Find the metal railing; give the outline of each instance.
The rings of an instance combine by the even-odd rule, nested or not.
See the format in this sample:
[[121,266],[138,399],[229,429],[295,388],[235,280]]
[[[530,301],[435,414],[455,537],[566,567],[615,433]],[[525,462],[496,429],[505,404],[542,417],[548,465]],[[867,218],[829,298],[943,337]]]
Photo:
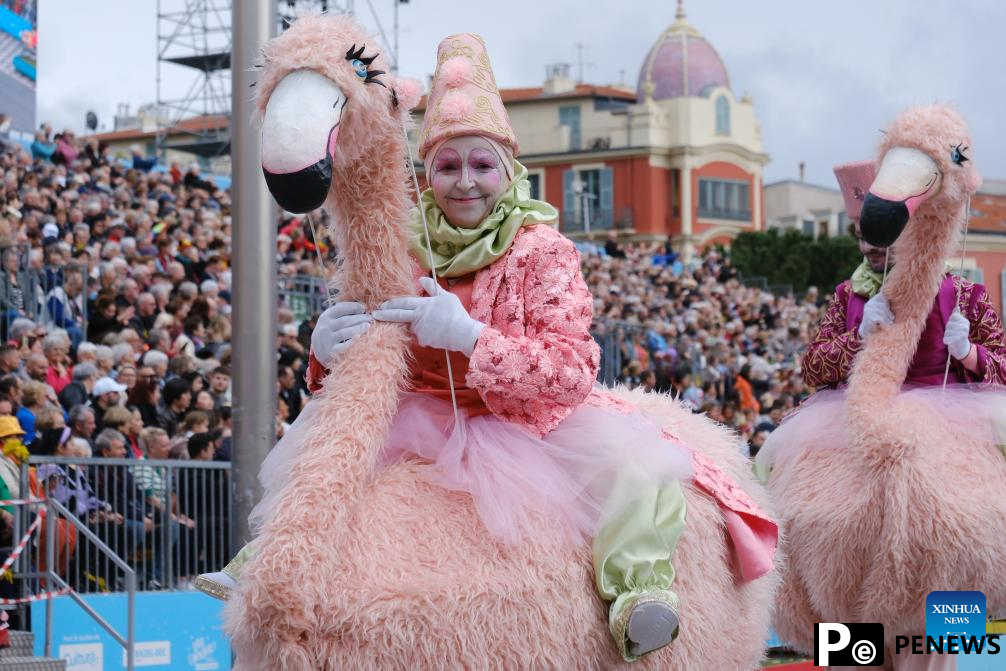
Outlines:
[[[37,270],[29,267],[29,257],[31,248],[27,245],[21,245],[15,248],[20,260],[17,274],[17,288],[21,293],[20,305],[14,304],[12,290],[14,286],[8,275],[0,273],[0,336],[6,341],[11,339],[11,327],[16,319],[25,318],[50,329],[59,328],[67,330],[75,344],[86,339],[88,321],[86,302],[82,297],[87,296],[89,279],[86,266],[79,264],[66,264],[57,268],[48,266]],[[72,299],[65,293],[65,278],[68,273],[78,273],[83,280],[80,294]],[[75,316],[70,313],[70,300],[76,301],[78,310]],[[64,315],[56,314],[53,308],[58,303],[63,306]],[[29,339],[35,335],[27,334]]]
[[742,221],[751,221],[752,217],[751,211],[747,210],[737,210],[722,208],[704,208],[700,206],[698,213],[699,218],[709,218]]
[[[590,207],[589,216],[585,216],[585,212],[581,209],[560,212],[560,231],[566,234],[577,233],[588,233],[594,231],[606,231],[614,228],[615,210],[608,208]],[[631,222],[631,212],[628,216]]]
[[[67,595],[124,648],[126,656],[126,669],[133,671],[135,664],[135,610],[136,572],[83,523],[64,506],[51,498],[46,498],[45,546],[46,562],[44,571],[30,571],[23,574],[26,579],[36,578],[43,580],[47,589],[68,590]],[[122,571],[125,578],[125,590],[127,594],[127,616],[126,635],[124,636],[86,602],[55,570],[57,544],[56,539],[60,521],[65,521],[77,534],[81,535]],[[44,647],[44,657],[52,657],[52,643],[53,599],[46,599]]]
[[[590,331],[601,350],[601,360],[597,380],[609,386],[621,379],[623,369],[635,355],[626,356],[623,352],[626,343],[631,344],[634,340],[641,343],[649,351],[647,340],[648,331],[645,326],[635,323],[615,320],[601,319],[595,319]],[[650,353],[652,359],[653,352]]]
[[328,293],[324,278],[316,276],[300,274],[292,277],[279,277],[278,292],[280,303],[293,311],[295,320],[299,322],[323,311],[328,305]]
[[[231,463],[182,460],[92,459],[32,456],[22,470],[23,491],[27,491],[33,470],[37,488],[75,514],[90,532],[75,542],[64,538],[58,569],[68,585],[80,593],[124,591],[127,581],[119,564],[102,552],[93,539],[117,553],[135,574],[137,590],[182,590],[199,573],[219,570],[230,558]],[[26,551],[26,562],[39,561]]]

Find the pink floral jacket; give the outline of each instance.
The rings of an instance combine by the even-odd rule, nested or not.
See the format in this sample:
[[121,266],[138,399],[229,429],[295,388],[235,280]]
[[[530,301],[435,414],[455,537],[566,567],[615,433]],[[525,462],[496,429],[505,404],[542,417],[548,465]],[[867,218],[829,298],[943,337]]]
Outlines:
[[487,325],[480,336],[470,359],[467,384],[478,391],[489,409],[499,417],[526,427],[543,436],[553,429],[587,398],[595,382],[600,360],[599,347],[590,334],[594,301],[581,274],[579,254],[571,242],[549,225],[523,227],[505,256],[476,274],[472,295],[471,316]]
[[[486,324],[470,358],[466,384],[478,392],[490,411],[502,419],[518,424],[541,436],[552,430],[588,397],[596,378],[600,356],[599,347],[590,334],[593,308],[592,297],[581,274],[579,254],[571,242],[549,225],[540,224],[521,228],[507,254],[475,274],[470,313],[473,318]],[[309,389],[317,390],[328,371],[311,355],[307,377]]]

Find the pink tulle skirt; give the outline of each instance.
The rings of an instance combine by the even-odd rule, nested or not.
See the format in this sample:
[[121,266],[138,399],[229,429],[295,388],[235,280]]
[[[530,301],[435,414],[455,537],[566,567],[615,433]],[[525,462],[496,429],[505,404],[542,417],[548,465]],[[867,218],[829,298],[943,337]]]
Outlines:
[[[845,414],[846,389],[821,391],[813,395],[773,431],[756,457],[758,473],[778,472],[785,473],[795,458],[805,450],[812,449],[842,450],[849,448],[850,440]],[[942,423],[965,427],[983,442],[998,446],[1006,446],[1006,389],[985,385],[972,384],[968,385],[950,385],[944,390],[939,386],[905,387],[901,399],[917,408],[919,416],[926,416]]]
[[402,398],[382,459],[384,463],[417,458],[424,463],[423,474],[429,481],[449,490],[468,492],[489,533],[507,542],[517,542],[528,528],[527,510],[543,510],[559,522],[572,541],[592,537],[607,515],[618,514],[631,503],[631,493],[691,476],[691,452],[666,438],[658,426],[639,412],[624,414],[615,408],[581,405],[552,431],[540,438],[515,425],[490,414],[470,417],[460,410],[460,423],[456,424],[451,403],[424,394],[406,393]]
[[[633,493],[673,481],[691,478],[693,457],[688,449],[663,435],[660,427],[638,411],[627,413],[615,408],[583,404],[546,436],[540,438],[492,414],[471,416],[459,409],[460,423],[456,423],[451,403],[427,395],[412,392],[404,393],[379,464],[386,466],[408,459],[420,463],[423,478],[445,489],[470,493],[477,512],[489,532],[504,542],[517,543],[530,531],[528,511],[544,511],[558,523],[571,542],[581,542],[592,537],[608,515],[617,515],[632,502]],[[317,419],[321,404],[309,403],[263,462],[260,475],[264,496],[249,518],[253,533],[258,534],[278,507],[281,493]]]

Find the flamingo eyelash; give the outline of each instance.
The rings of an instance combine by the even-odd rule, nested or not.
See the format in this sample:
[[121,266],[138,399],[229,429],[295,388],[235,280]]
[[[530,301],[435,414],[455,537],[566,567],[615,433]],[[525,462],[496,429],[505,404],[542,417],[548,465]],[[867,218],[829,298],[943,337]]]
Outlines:
[[348,61],[358,60],[368,67],[367,72],[367,76],[363,83],[376,83],[386,88],[385,84],[377,78],[380,75],[386,74],[386,71],[378,70],[370,70],[369,67],[377,57],[378,54],[374,54],[373,56],[365,57],[363,55],[365,48],[365,44],[357,48],[355,44],[346,52],[345,58]]
[[970,148],[967,146],[963,146],[962,147],[963,143],[959,143],[956,147],[953,148],[956,155],[959,159],[954,161],[959,165],[961,165],[970,159],[963,153]]

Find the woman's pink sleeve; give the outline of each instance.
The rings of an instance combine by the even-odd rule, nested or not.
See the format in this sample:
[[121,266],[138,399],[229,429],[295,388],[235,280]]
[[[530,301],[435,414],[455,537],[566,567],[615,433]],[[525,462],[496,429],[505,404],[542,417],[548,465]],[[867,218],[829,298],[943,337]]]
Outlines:
[[494,323],[500,324],[500,313],[513,328],[487,326],[479,337],[471,357],[466,381],[469,387],[477,390],[490,410],[499,417],[527,425],[542,434],[552,429],[588,396],[596,379],[600,357],[599,347],[590,333],[593,308],[593,299],[582,277],[578,253],[568,239],[556,236],[517,262],[526,264],[523,276],[505,278],[504,304],[494,307]]

